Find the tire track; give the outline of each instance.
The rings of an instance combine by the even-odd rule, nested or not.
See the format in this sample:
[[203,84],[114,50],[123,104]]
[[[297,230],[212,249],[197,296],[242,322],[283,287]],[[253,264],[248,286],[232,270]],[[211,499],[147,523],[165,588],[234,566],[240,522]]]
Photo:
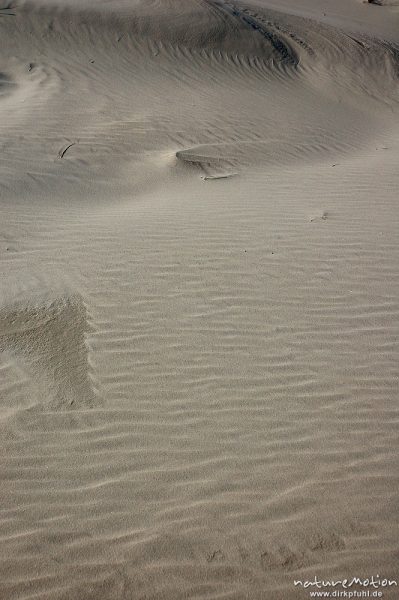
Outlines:
[[287,66],[296,68],[299,64],[299,56],[295,51],[293,47],[289,44],[269,26],[267,26],[250,13],[242,9],[235,4],[221,0],[203,0],[209,5],[217,8],[221,11],[225,12],[238,19],[248,27],[254,30],[264,37],[271,45],[280,58],[281,63]]

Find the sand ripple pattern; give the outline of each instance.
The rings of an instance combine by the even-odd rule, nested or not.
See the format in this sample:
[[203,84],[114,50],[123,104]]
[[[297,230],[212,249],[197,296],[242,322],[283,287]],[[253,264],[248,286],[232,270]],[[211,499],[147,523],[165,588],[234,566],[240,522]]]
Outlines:
[[[398,78],[398,52],[395,42],[267,9],[258,2],[152,0],[80,2],[33,1],[7,5],[0,13],[0,273],[0,537],[0,598],[10,600],[270,600],[300,600],[293,579],[378,574],[397,579],[398,527],[393,517],[398,504],[398,379],[399,349]],[[397,589],[383,594],[385,599],[394,600]]]

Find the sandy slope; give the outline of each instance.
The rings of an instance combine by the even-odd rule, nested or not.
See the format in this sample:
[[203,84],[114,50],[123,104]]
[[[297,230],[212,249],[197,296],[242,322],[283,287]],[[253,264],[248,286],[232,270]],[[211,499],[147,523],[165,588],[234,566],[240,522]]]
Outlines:
[[[40,1],[3,3],[0,13],[0,270],[0,359],[1,503],[0,598],[10,600],[235,599],[290,600],[310,597],[292,584],[296,579],[380,576],[398,579],[398,379],[399,289],[398,126],[399,14],[395,1],[379,7],[352,0],[256,0],[247,1],[192,0]],[[398,588],[384,592],[384,598],[397,598]]]

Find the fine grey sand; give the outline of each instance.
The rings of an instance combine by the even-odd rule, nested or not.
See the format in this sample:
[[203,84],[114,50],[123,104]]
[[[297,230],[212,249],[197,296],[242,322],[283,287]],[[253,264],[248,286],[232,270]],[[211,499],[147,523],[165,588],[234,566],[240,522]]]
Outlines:
[[[399,2],[388,0],[379,5],[358,0],[0,0],[0,453],[0,600],[297,600],[309,598],[309,591],[294,585],[295,580],[381,577],[399,581],[398,473],[399,245]],[[398,599],[399,588],[383,589],[384,600]]]

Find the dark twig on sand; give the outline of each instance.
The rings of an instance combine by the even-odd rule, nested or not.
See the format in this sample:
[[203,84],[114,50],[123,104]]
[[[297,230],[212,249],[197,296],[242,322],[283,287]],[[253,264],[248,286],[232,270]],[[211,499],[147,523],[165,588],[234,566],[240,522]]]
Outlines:
[[60,150],[58,154],[58,156],[61,160],[65,155],[66,153],[72,146],[76,145],[76,142],[72,142],[74,143],[71,143],[63,149]]

